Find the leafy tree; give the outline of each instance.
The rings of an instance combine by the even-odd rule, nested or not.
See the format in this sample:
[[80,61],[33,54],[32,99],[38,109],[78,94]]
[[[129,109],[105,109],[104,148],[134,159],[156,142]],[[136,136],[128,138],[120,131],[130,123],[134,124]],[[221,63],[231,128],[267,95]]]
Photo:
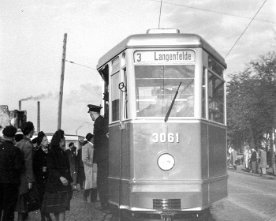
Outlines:
[[259,147],[261,142],[266,139],[264,135],[269,134],[270,140],[270,146],[273,150],[271,139],[274,128],[276,128],[276,52],[270,52],[265,55],[261,56],[256,60],[250,62],[248,68],[237,74],[231,76],[232,78],[227,87],[227,100],[228,134],[228,141],[233,144],[234,147],[239,148],[245,142],[249,143],[251,147]]

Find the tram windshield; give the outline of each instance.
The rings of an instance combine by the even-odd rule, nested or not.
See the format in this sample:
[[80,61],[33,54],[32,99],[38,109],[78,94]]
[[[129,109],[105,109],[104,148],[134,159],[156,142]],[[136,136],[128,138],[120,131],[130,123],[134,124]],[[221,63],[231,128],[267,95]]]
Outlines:
[[170,117],[194,117],[194,65],[181,65],[159,66],[142,66],[138,65],[140,66],[135,66],[136,86],[136,99],[137,117],[165,117],[168,110],[179,85],[180,82],[182,82],[170,114]]

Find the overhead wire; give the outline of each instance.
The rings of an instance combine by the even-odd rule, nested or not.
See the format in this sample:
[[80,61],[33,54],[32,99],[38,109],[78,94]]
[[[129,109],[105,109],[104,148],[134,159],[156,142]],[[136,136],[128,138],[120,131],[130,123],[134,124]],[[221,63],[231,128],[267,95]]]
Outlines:
[[[212,13],[219,14],[226,16],[229,16],[239,18],[248,19],[246,20],[252,19],[249,17],[237,15],[234,15],[226,12],[222,12],[210,9],[196,7],[183,4],[175,3],[164,1],[163,2],[163,3],[180,7],[188,8],[201,11]],[[268,23],[272,24],[276,24],[276,22],[274,21],[267,20],[263,19],[255,19],[256,21]],[[149,0],[155,2],[160,2],[160,0]]]
[[[191,6],[183,5],[184,4],[179,4],[168,2],[163,2],[165,3],[176,6],[189,8],[197,10],[206,11],[208,12],[220,14],[234,17],[250,19],[250,21],[247,25],[243,31],[239,36],[225,56],[225,58],[228,57],[228,56],[234,48],[238,42],[245,33],[254,19],[260,21],[269,23],[276,24],[276,22],[265,20],[259,19],[255,19],[258,14],[263,7],[267,0],[264,0],[262,4],[258,9],[252,18],[245,17],[243,16],[233,15],[228,13],[220,12],[214,10],[199,8]],[[158,29],[160,26],[160,22],[161,12],[163,1],[164,0],[161,0],[160,11],[159,16],[159,22]],[[150,0],[156,2],[160,2],[159,0]]]
[[77,65],[88,68],[89,69],[96,70],[96,68],[93,68],[89,66],[78,63],[75,62],[70,60],[65,60],[66,62]]
[[245,33],[249,27],[250,25],[258,14],[263,7],[264,5],[267,1],[268,0],[264,0],[262,4],[258,9],[254,15],[251,19],[250,21],[242,32],[238,37],[230,49],[225,56],[225,58],[228,57],[228,56],[234,48],[238,42]]

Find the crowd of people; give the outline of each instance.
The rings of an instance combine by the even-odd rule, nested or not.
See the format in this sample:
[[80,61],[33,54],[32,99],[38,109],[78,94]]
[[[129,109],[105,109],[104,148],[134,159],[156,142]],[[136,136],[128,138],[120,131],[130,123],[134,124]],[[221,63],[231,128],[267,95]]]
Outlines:
[[27,220],[29,211],[40,210],[41,217],[41,221],[49,221],[53,220],[60,221],[65,221],[65,212],[70,209],[70,202],[74,190],[83,190],[83,200],[94,202],[99,198],[103,210],[108,209],[108,188],[107,184],[108,166],[108,131],[107,122],[100,114],[100,106],[92,105],[88,105],[90,117],[94,122],[94,129],[93,133],[87,133],[86,138],[78,150],[73,143],[69,143],[68,149],[66,149],[65,135],[63,130],[60,129],[55,132],[50,142],[43,131],[38,132],[37,137],[32,139],[35,129],[33,123],[29,121],[22,125],[21,130],[17,130],[14,126],[7,126],[3,129],[0,144],[0,221],[14,221],[16,211],[18,220],[21,221]]
[[245,148],[244,153],[244,165],[246,170],[253,173],[266,174],[266,170],[268,165],[267,162],[267,153],[265,149],[266,148],[260,147],[257,151],[255,148],[251,148],[247,145]]
[[255,148],[250,148],[250,146],[249,145],[245,145],[243,155],[240,159],[238,159],[238,155],[236,150],[231,147],[230,146],[228,150],[229,156],[229,166],[234,168],[235,169],[238,164],[243,164],[244,166],[244,170],[248,172],[256,173],[262,175],[267,173],[267,169],[268,167],[272,167],[271,162],[271,151],[265,151],[267,150],[263,147],[259,147],[257,151]]

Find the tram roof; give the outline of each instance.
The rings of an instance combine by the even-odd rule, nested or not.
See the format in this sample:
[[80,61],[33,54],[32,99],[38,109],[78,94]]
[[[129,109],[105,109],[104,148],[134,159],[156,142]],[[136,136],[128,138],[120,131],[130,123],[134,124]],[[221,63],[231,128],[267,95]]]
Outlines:
[[183,46],[191,48],[197,48],[199,47],[204,49],[214,57],[225,67],[227,66],[223,57],[210,45],[201,37],[195,34],[186,34],[177,32],[179,33],[157,33],[149,34],[151,33],[143,34],[138,34],[132,35],[126,38],[110,50],[104,55],[100,58],[98,62],[97,69],[99,69],[105,64],[123,51],[130,48],[150,48],[148,47],[157,48],[178,48]]

